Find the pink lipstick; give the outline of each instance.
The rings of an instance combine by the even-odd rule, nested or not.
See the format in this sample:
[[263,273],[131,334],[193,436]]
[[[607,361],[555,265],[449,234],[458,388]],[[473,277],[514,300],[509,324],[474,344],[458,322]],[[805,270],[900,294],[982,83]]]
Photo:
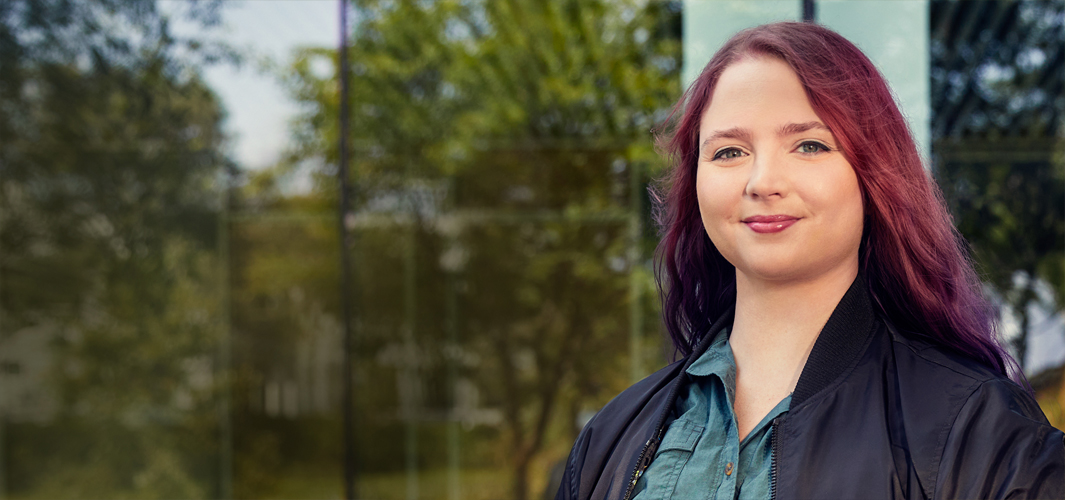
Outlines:
[[754,231],[758,233],[775,233],[785,230],[800,219],[796,217],[787,215],[760,215],[746,218],[741,221],[746,224]]

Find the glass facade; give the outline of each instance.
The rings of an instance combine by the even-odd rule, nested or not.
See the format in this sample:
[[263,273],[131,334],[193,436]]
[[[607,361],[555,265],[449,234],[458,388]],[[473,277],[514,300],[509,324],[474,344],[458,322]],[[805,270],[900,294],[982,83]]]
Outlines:
[[[660,323],[652,257],[658,238],[648,191],[667,166],[653,140],[681,91],[724,40],[743,27],[803,16],[802,2],[586,0],[539,2],[357,0],[345,3],[349,123],[340,123],[339,2],[39,1],[0,2],[0,499],[179,498],[336,498],[345,495],[345,452],[350,444],[358,499],[553,499],[561,464],[582,424],[615,394],[674,358]],[[817,20],[854,39],[888,76],[1002,311],[1002,328],[1021,355],[1049,419],[1063,427],[1065,221],[1063,56],[1065,2],[836,1],[815,1]],[[338,164],[348,168],[350,208],[341,217]],[[352,437],[344,434],[345,380],[351,380]],[[350,340],[350,375],[345,370],[345,337]],[[337,146],[343,134],[348,154],[342,163]]]

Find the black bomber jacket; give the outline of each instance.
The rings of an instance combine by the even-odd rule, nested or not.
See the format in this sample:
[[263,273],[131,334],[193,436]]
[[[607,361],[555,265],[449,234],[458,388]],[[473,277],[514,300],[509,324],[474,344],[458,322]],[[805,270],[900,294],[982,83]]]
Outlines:
[[[790,410],[773,421],[773,465],[771,484],[773,499],[962,499],[1017,498],[1065,499],[1065,435],[1050,425],[1033,398],[1015,383],[970,360],[900,334],[874,312],[864,280],[859,276],[839,303],[817,339],[792,396]],[[685,370],[706,349],[714,335],[706,335],[692,354],[641,380],[608,403],[581,431],[569,456],[556,500],[628,500],[637,479],[651,462],[680,388],[690,381]],[[732,321],[732,313],[716,321],[709,331],[715,332]]]

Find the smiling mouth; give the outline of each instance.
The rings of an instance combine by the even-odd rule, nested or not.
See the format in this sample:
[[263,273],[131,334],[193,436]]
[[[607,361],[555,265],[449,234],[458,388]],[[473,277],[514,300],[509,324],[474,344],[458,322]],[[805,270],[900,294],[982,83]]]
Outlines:
[[753,216],[740,220],[756,233],[775,233],[785,230],[801,218],[787,215],[760,215],[758,216]]

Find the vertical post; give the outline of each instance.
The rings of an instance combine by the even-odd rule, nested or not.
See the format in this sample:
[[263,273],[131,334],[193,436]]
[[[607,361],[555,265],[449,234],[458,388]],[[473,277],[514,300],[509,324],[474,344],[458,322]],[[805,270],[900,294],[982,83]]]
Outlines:
[[6,462],[4,458],[7,452],[4,439],[4,428],[6,425],[6,402],[4,408],[0,409],[0,500],[6,498]]
[[[5,442],[5,432],[7,413],[7,401],[5,389],[0,386],[0,403],[3,403],[0,406],[0,500],[6,499],[6,460],[4,459],[7,453],[7,448]],[[0,384],[4,383],[5,374],[0,373]],[[0,334],[0,339],[4,338],[1,332]]]
[[[5,438],[7,413],[8,413],[7,380],[7,376],[0,370],[0,500],[6,499],[7,484],[6,479],[6,462],[7,446]],[[3,319],[2,311],[0,311],[0,346],[7,335],[3,329],[2,319]],[[2,276],[0,276],[0,294],[2,294],[3,288],[3,283]],[[3,250],[0,246],[0,259],[2,259]],[[0,226],[0,234],[2,234],[2,226]]]
[[459,431],[458,384],[457,367],[458,361],[457,316],[456,277],[453,272],[448,274],[447,301],[447,317],[448,343],[452,353],[448,362],[448,378],[451,396],[451,414],[447,424],[448,472],[447,480],[448,500],[460,500],[461,482],[460,474],[461,470],[460,438]]
[[457,335],[457,310],[456,283],[457,279],[453,272],[449,272],[447,290],[447,325],[448,346],[453,352],[448,361],[448,378],[451,400],[451,415],[447,422],[448,473],[447,480],[448,500],[460,500],[460,457],[459,415],[457,383],[458,346]]
[[[459,273],[462,267],[461,262],[455,262],[445,266],[447,279],[446,294],[446,311],[445,326],[447,338],[447,349],[451,351],[451,356],[446,356],[447,362],[447,377],[450,394],[450,414],[447,420],[447,443],[448,457],[447,496],[448,500],[460,500],[461,490],[461,462],[459,424],[460,412],[458,394],[458,366],[460,359],[458,332],[458,301],[457,292]],[[458,235],[452,234],[449,238],[449,252],[454,252],[459,246]],[[454,192],[453,188],[448,190],[449,194]]]
[[349,130],[348,102],[349,96],[347,41],[348,34],[347,10],[347,0],[339,0],[340,17],[339,64],[340,86],[338,156],[339,199],[338,224],[340,251],[340,262],[342,270],[341,293],[342,324],[343,330],[343,406],[344,474],[345,499],[351,500],[355,498],[356,463],[354,426],[353,361],[352,305],[351,288],[352,275],[350,260],[351,243],[346,222],[350,214],[350,190],[348,184],[348,162],[347,141]]
[[233,441],[231,407],[231,368],[232,350],[231,327],[231,289],[229,261],[230,263],[229,198],[230,181],[228,171],[222,174],[222,189],[218,228],[220,276],[222,289],[220,338],[218,348],[218,367],[216,371],[216,383],[221,384],[221,389],[218,393],[220,400],[218,406],[219,430],[219,498],[224,499],[233,499],[233,458],[232,445]]
[[[400,390],[401,410],[405,425],[406,500],[417,500],[419,494],[417,424],[420,389],[417,370],[417,349],[415,341],[416,315],[416,262],[417,214],[413,192],[408,192],[408,209],[410,213],[409,228],[404,251],[404,301],[405,323],[403,327],[404,358],[401,362]],[[412,184],[408,183],[410,191],[414,188]]]
[[816,22],[816,7],[815,0],[802,0],[802,18],[804,22]]
[[642,262],[640,247],[642,238],[642,172],[640,167],[641,162],[629,162],[630,204],[629,241],[630,315],[630,379],[634,382],[641,380],[644,376],[642,364],[642,336],[643,322],[642,299],[642,278],[640,270]]
[[[6,499],[7,483],[6,479],[7,475],[6,463],[7,448],[5,432],[6,432],[6,423],[9,406],[7,392],[7,376],[0,370],[0,500]],[[3,327],[2,318],[3,320],[2,308],[0,308],[0,346],[7,335]],[[3,279],[0,275],[0,298],[2,298],[3,290]],[[3,248],[0,246],[0,260],[2,260],[3,252]],[[0,225],[0,234],[2,234],[2,225]],[[0,224],[2,224],[2,218],[0,218]]]

